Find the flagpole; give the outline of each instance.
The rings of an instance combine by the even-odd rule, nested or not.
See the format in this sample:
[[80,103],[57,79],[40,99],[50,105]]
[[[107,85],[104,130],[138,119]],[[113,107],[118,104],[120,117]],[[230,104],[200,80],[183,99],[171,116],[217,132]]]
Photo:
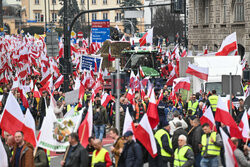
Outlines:
[[80,140],[81,138],[80,142],[81,144],[83,140],[83,136],[85,132],[86,127],[85,123],[84,125],[81,137]]

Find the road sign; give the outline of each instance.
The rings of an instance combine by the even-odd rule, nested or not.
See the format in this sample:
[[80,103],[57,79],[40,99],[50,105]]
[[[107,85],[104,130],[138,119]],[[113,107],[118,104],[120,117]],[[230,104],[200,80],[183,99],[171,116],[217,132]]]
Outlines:
[[57,32],[47,32],[46,35],[46,40],[47,54],[49,57],[53,57],[58,56],[59,49],[58,42],[58,36]]
[[81,32],[78,32],[77,37],[79,38],[83,38],[83,32],[79,31]]
[[93,20],[92,23],[92,42],[103,42],[108,39],[110,39],[110,21],[108,20]]
[[83,70],[90,71],[91,69],[94,70],[95,66],[95,62],[96,60],[97,68],[97,72],[99,72],[100,71],[103,58],[99,56],[92,56],[82,55],[81,68],[82,72]]

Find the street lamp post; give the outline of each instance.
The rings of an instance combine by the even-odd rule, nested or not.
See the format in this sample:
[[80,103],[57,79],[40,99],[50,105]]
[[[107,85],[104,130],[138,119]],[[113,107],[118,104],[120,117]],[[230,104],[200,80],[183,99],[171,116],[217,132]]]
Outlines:
[[123,21],[127,22],[126,21],[130,23],[131,27],[131,33],[134,37],[135,31],[135,29],[133,24],[132,21],[128,20],[121,20]]

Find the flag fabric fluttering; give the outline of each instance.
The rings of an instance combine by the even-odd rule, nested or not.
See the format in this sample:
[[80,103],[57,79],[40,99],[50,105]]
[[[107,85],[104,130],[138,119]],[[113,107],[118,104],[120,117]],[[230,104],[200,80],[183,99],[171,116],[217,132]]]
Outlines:
[[236,32],[235,32],[231,34],[224,39],[219,50],[218,51],[215,55],[218,56],[225,56],[238,54],[236,53],[237,51],[237,41]]
[[209,68],[205,67],[199,67],[193,64],[190,64],[190,62],[186,71],[186,73],[191,74],[189,75],[193,75],[203,80],[206,80],[207,82],[208,78]]
[[152,44],[153,40],[152,42],[153,38],[153,28],[152,28],[148,30],[139,41],[140,45],[140,47],[146,44],[147,43],[148,43]]

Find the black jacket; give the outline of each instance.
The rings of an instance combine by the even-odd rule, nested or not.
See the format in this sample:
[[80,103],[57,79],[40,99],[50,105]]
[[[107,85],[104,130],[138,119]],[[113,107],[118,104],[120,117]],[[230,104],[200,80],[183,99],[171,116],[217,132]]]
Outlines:
[[181,127],[177,129],[176,129],[174,133],[172,139],[172,143],[173,149],[174,151],[177,147],[178,149],[178,139],[180,135],[186,135],[184,136],[188,137],[188,135],[186,131]]
[[199,144],[201,144],[201,138],[204,133],[202,129],[202,126],[200,125],[196,127],[193,129],[192,141],[191,139],[192,143],[192,147],[194,154],[199,154],[201,151],[199,147]]
[[129,143],[125,143],[123,151],[119,159],[118,166],[119,167],[143,167],[143,155],[141,146],[137,143],[133,141]]
[[[84,147],[79,143],[78,144],[76,147],[72,148],[72,149],[71,153],[67,155],[66,161],[64,167],[88,167],[88,161],[89,161],[88,157],[88,153]],[[71,145],[70,147],[72,147]]]

